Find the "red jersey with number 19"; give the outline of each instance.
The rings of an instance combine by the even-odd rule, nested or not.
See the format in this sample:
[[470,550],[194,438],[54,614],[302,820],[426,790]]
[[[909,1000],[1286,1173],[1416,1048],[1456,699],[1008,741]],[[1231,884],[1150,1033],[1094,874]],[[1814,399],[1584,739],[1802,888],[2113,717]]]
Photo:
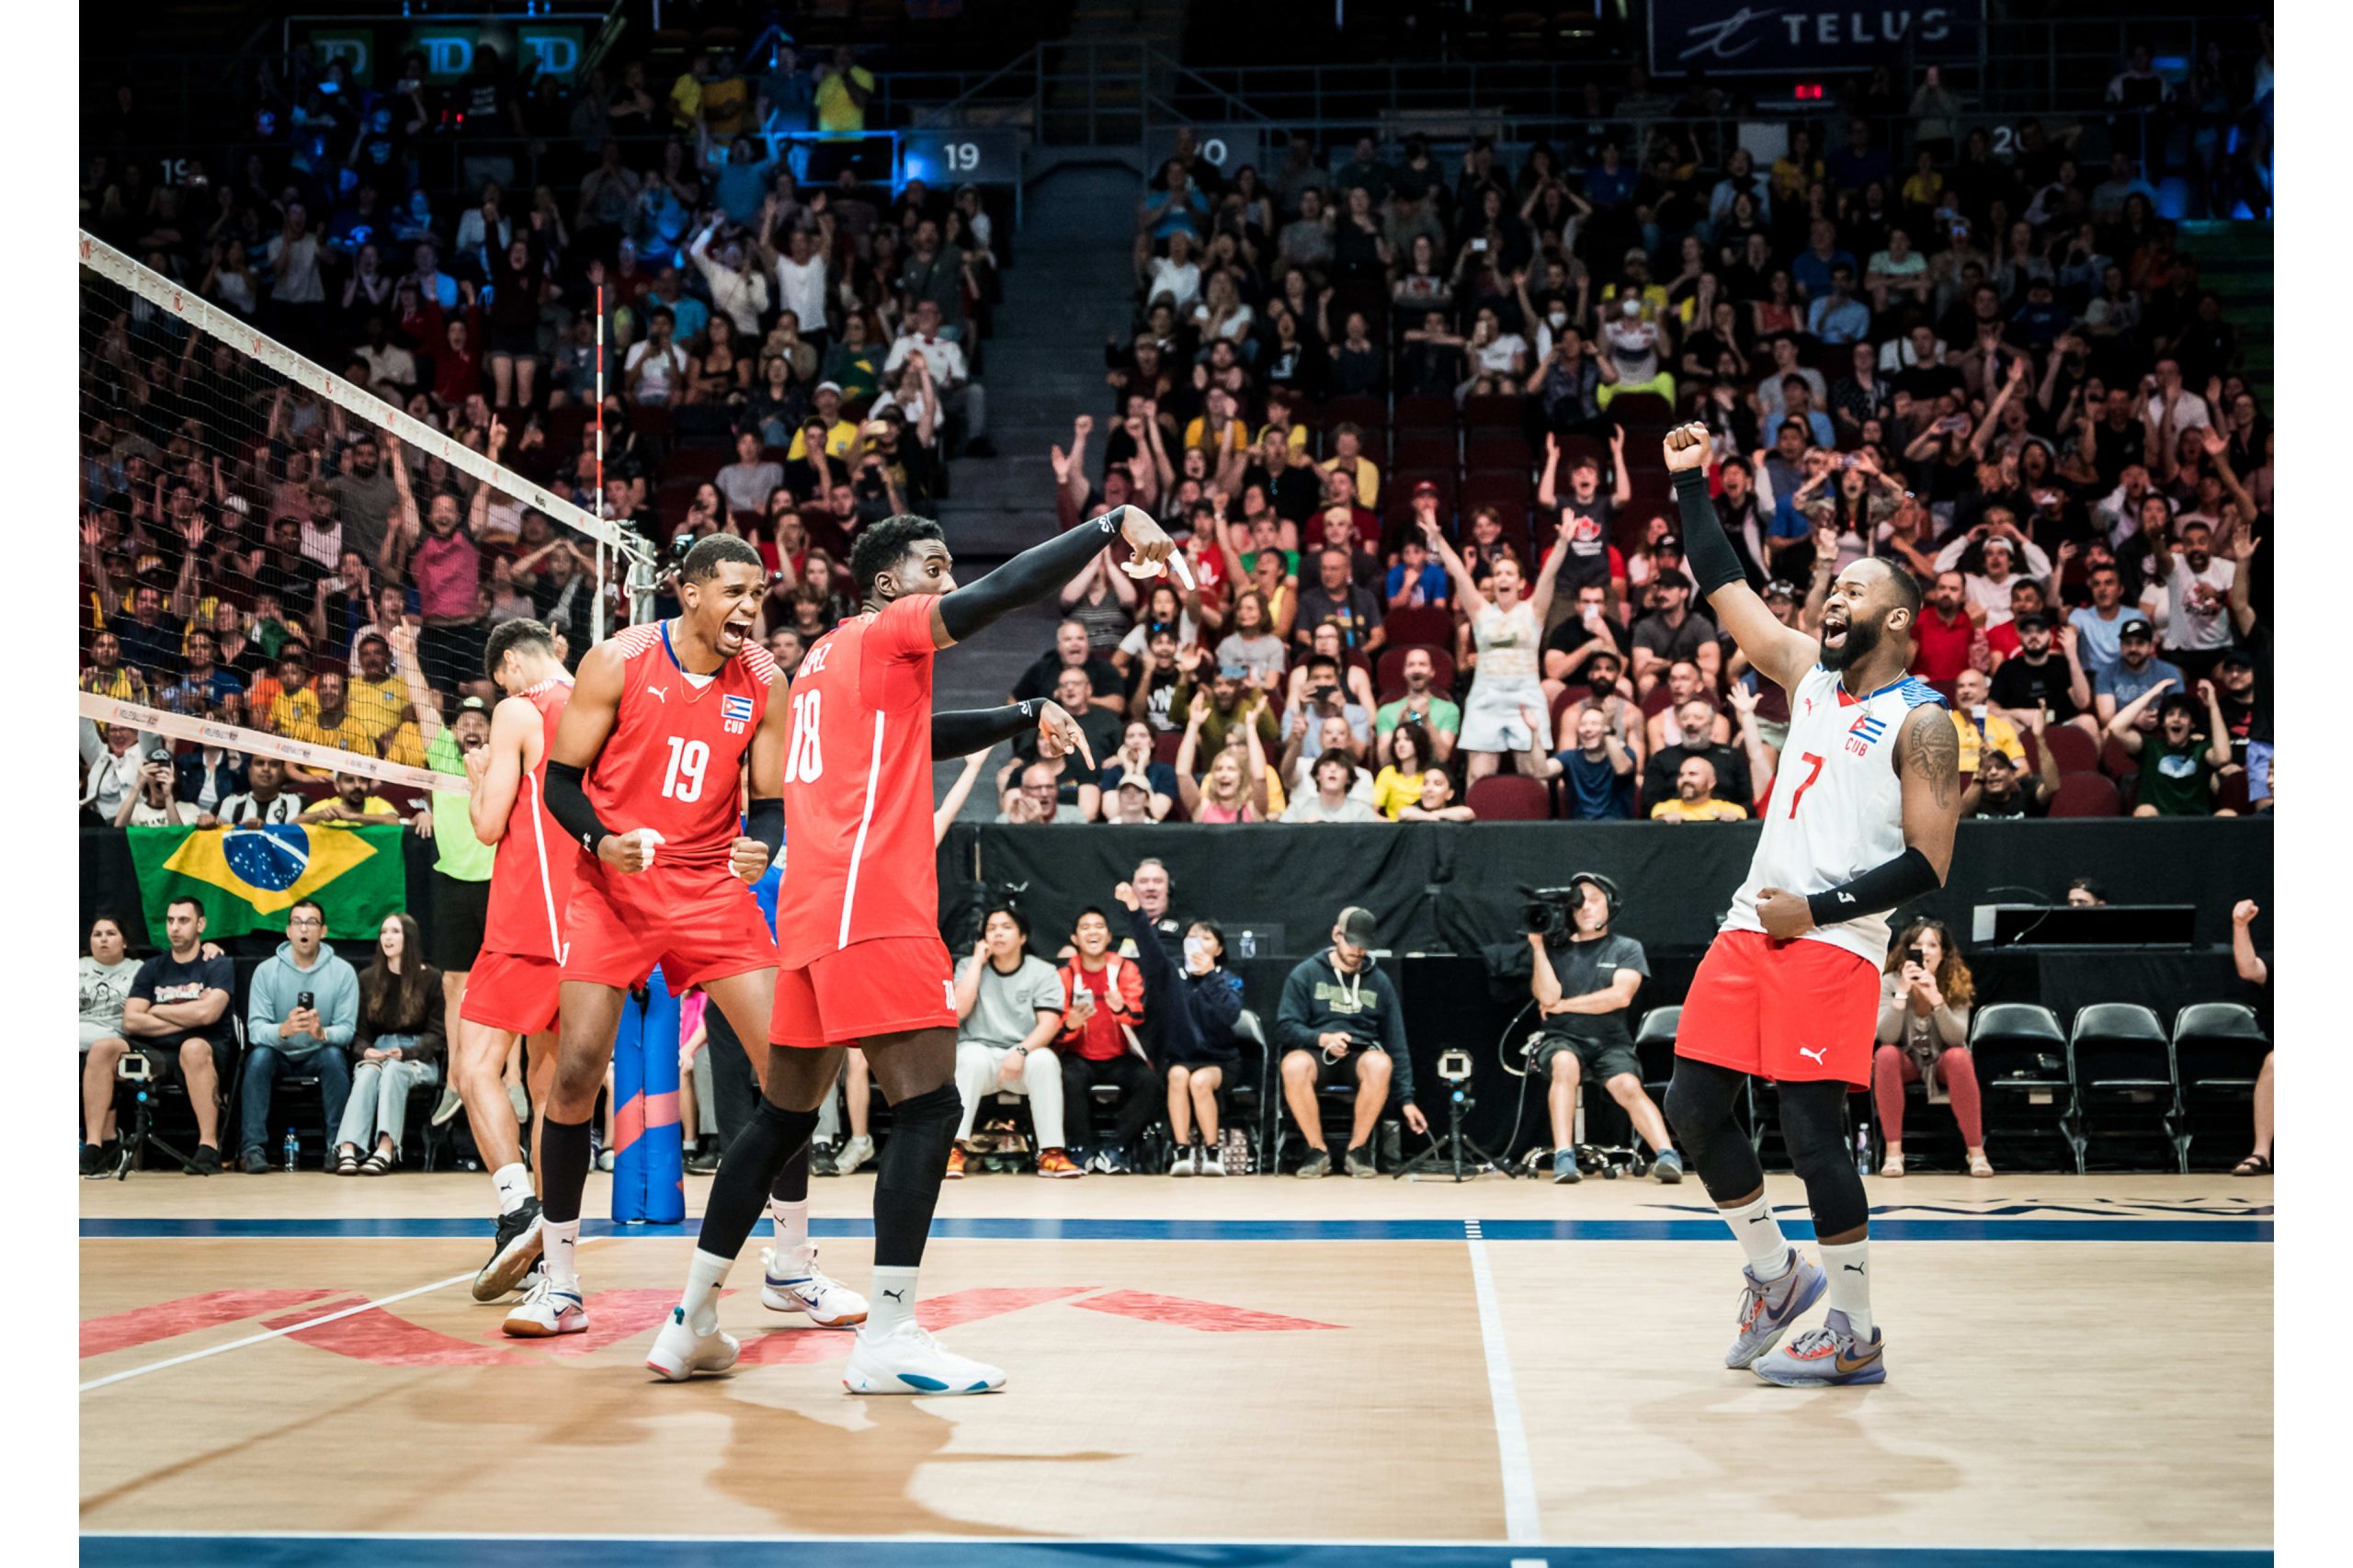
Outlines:
[[884,937],[938,935],[937,877],[932,830],[931,701],[933,686],[932,601],[926,596],[901,598],[882,610],[848,619],[810,648],[790,686],[790,722],[783,789],[790,849],[776,908],[779,961],[788,971],[857,943]]
[[751,642],[699,687],[689,681],[672,651],[668,621],[622,630],[610,640],[624,660],[624,685],[612,730],[585,779],[585,792],[600,818],[618,833],[649,827],[664,835],[655,864],[660,869],[726,866],[740,824],[738,783],[742,760],[765,714],[777,668],[767,650]]

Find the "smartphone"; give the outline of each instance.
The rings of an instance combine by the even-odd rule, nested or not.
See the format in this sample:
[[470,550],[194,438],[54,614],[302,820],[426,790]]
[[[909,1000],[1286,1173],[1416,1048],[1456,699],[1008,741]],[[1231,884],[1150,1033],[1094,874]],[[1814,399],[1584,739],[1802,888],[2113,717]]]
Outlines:
[[297,994],[296,1002],[298,1009],[308,1010],[313,1008],[314,999],[314,994],[310,991],[301,991]]
[[1906,949],[1906,961],[1910,964],[1917,967],[1926,968],[1923,949],[1917,946],[1913,946]]
[[1488,242],[1483,236],[1471,240],[1471,247],[1473,252],[1484,253],[1488,247]]

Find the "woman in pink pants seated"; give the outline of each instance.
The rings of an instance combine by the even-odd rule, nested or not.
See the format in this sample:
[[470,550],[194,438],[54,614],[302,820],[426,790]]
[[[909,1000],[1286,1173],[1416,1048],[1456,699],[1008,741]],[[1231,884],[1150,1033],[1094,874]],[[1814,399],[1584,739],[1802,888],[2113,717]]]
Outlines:
[[1972,977],[1944,924],[1925,918],[1911,925],[1892,944],[1884,970],[1873,1073],[1873,1090],[1887,1150],[1881,1176],[1898,1178],[1905,1173],[1902,1146],[1905,1085],[1925,1080],[1930,1105],[1948,1103],[1963,1137],[1970,1176],[1983,1178],[1994,1175],[1984,1152],[1979,1086],[1967,1040],[1973,993]]

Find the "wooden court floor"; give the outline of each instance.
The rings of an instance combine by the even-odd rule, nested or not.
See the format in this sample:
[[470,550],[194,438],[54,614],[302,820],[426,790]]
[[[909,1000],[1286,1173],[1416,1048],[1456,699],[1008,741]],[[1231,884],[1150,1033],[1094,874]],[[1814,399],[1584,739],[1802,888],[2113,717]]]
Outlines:
[[[1256,1562],[1559,1563],[1654,1560],[1862,1562],[1891,1548],[1932,1549],[1912,1562],[2069,1561],[2267,1561],[2272,1530],[2271,1184],[2215,1176],[1873,1180],[1875,1308],[1887,1337],[1890,1381],[1875,1389],[1795,1392],[1723,1369],[1739,1262],[1696,1184],[1231,1180],[977,1178],[949,1187],[925,1271],[926,1323],[1010,1374],[1000,1396],[855,1400],[837,1381],[848,1340],[759,1307],[756,1237],[722,1312],[745,1356],[732,1377],[660,1385],[640,1358],[681,1283],[692,1227],[598,1233],[581,1256],[595,1327],[579,1340],[519,1345],[464,1290],[486,1246],[483,1177],[458,1174],[383,1179],[151,1176],[82,1187],[81,1517],[86,1562],[511,1562],[496,1535],[568,1538],[568,1562],[705,1562],[725,1542],[824,1538],[765,1550],[832,1564],[1133,1562],[1141,1542],[1176,1561],[1214,1561],[1213,1544],[1252,1542]],[[830,1272],[864,1285],[868,1180],[817,1182],[815,1227]],[[1810,1236],[1792,1178],[1771,1178],[1792,1238]]]

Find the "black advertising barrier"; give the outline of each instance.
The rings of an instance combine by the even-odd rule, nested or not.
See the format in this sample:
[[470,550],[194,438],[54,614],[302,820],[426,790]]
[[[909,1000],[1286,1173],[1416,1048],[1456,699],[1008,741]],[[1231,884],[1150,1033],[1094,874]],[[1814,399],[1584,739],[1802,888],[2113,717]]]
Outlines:
[[[1088,903],[1110,908],[1112,890],[1147,855],[1164,859],[1175,879],[1177,912],[1212,915],[1230,930],[1280,925],[1284,937],[1260,956],[1301,955],[1321,947],[1339,909],[1358,903],[1375,914],[1383,949],[1472,953],[1482,943],[1518,939],[1521,886],[1560,885],[1579,869],[1608,874],[1625,893],[1620,929],[1655,949],[1701,949],[1750,861],[1756,824],[1559,824],[1181,826],[1007,826],[958,824],[938,849],[941,923],[952,944],[966,941],[978,888],[1028,883],[1020,898],[1045,945]],[[2268,815],[2240,820],[2126,820],[1962,824],[1949,886],[1916,904],[1968,937],[1970,909],[1979,903],[2058,901],[2075,876],[2097,878],[2113,902],[2194,903],[2199,944],[2227,945],[2231,905],[2250,897],[2267,911],[2256,927],[2258,947],[2269,947],[2274,828]],[[92,827],[82,832],[78,950],[94,913],[116,908],[135,920],[142,902],[122,832]],[[410,909],[426,911],[433,845],[412,835],[404,840]]]
[[[1609,875],[1625,895],[1620,929],[1654,948],[1703,949],[1748,867],[1758,824],[1547,824],[1165,826],[958,826],[941,849],[943,915],[971,897],[972,884],[1027,887],[1020,899],[1044,940],[1089,903],[1109,906],[1112,888],[1147,855],[1164,859],[1175,879],[1176,912],[1214,915],[1229,931],[1279,923],[1285,953],[1304,954],[1321,946],[1339,909],[1359,903],[1375,913],[1383,949],[1472,953],[1481,944],[1518,938],[1523,886],[1558,886],[1581,869]],[[1976,903],[2060,902],[2074,877],[2096,877],[2112,902],[2196,904],[2200,944],[2227,944],[2231,905],[2243,897],[2270,906],[2273,827],[2268,818],[1963,823],[1948,886],[1904,912],[1936,915],[1968,940],[1970,912]]]

